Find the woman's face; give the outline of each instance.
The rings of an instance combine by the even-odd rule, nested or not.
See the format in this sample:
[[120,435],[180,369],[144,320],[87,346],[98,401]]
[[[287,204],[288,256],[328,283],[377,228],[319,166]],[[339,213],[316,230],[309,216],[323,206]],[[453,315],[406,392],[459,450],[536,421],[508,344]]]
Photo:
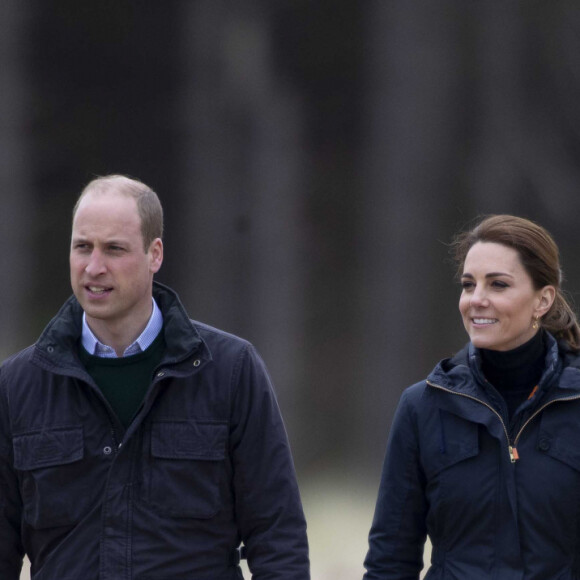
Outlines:
[[541,318],[549,309],[554,299],[555,291],[554,286],[547,286],[539,290],[534,289],[531,277],[525,270],[516,250],[498,243],[478,242],[471,247],[467,254],[461,279],[463,289],[459,301],[459,307],[465,328],[475,347],[501,351],[505,351],[513,349],[528,341],[538,331],[532,327],[535,317]]

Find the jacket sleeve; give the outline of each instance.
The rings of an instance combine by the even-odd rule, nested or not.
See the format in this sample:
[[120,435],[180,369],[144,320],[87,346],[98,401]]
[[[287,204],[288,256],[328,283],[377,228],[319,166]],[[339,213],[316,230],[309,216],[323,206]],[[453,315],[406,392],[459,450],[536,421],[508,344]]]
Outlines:
[[416,418],[412,406],[409,401],[411,391],[407,390],[403,393],[391,427],[374,516],[369,536],[369,549],[364,564],[367,571],[363,580],[418,580],[423,564],[423,551],[426,538],[426,517],[427,505],[424,491],[425,479],[420,465]]
[[252,346],[248,346],[243,350],[237,365],[237,377],[234,381],[232,396],[232,420],[230,438],[230,446],[234,467],[234,488],[236,500],[236,510],[241,537],[246,547],[248,565],[254,580],[310,580],[306,526],[291,453],[286,433],[276,399],[264,364]]
[[6,391],[3,382],[3,377],[0,370],[0,579],[5,580],[19,580],[21,571],[24,553],[20,534],[22,505],[17,477],[13,469],[13,454],[9,429],[9,419],[7,409]]

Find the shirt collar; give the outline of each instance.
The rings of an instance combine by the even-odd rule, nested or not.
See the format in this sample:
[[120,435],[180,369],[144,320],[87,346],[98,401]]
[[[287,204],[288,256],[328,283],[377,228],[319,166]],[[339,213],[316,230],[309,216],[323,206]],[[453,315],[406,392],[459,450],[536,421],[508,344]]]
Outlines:
[[[155,300],[152,297],[153,310],[147,325],[139,337],[130,345],[124,350],[123,357],[140,353],[147,349],[159,335],[163,325],[163,316]],[[83,311],[81,340],[82,345],[89,354],[104,358],[117,358],[115,350],[111,347],[100,342],[91,330],[86,320],[86,315]]]

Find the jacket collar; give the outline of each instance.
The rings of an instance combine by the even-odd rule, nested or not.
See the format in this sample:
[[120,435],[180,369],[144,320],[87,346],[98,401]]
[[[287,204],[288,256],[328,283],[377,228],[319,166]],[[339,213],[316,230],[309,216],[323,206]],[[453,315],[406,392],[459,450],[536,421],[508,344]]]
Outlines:
[[[75,296],[71,296],[63,305],[54,318],[49,322],[36,343],[32,361],[51,371],[59,367],[64,370],[78,368],[79,364],[77,353],[78,343],[82,329],[82,315],[83,311]],[[180,362],[197,351],[204,349],[206,358],[210,358],[209,352],[193,323],[189,318],[177,294],[171,289],[155,281],[153,287],[153,295],[162,312],[164,321],[163,331],[165,336],[166,346],[166,352],[163,362],[169,364]]]
[[[472,343],[468,343],[465,347],[452,357],[441,361],[428,377],[427,381],[448,390],[478,398],[489,399],[490,393],[481,369],[481,363],[478,349],[474,347]],[[570,352],[549,333],[547,333],[548,347],[545,362],[545,369],[539,384],[538,400],[543,394],[542,402],[560,398],[580,395],[580,356]]]

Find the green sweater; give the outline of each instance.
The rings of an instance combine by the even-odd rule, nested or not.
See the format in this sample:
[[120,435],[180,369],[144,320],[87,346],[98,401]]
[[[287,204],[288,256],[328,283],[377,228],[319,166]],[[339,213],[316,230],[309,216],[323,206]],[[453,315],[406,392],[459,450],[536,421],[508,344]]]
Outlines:
[[79,356],[86,369],[100,389],[125,428],[129,426],[139,408],[152,381],[153,373],[160,362],[165,349],[165,339],[161,331],[154,341],[145,351],[131,356],[116,358],[105,358],[92,355],[87,352],[81,344],[79,348]]

